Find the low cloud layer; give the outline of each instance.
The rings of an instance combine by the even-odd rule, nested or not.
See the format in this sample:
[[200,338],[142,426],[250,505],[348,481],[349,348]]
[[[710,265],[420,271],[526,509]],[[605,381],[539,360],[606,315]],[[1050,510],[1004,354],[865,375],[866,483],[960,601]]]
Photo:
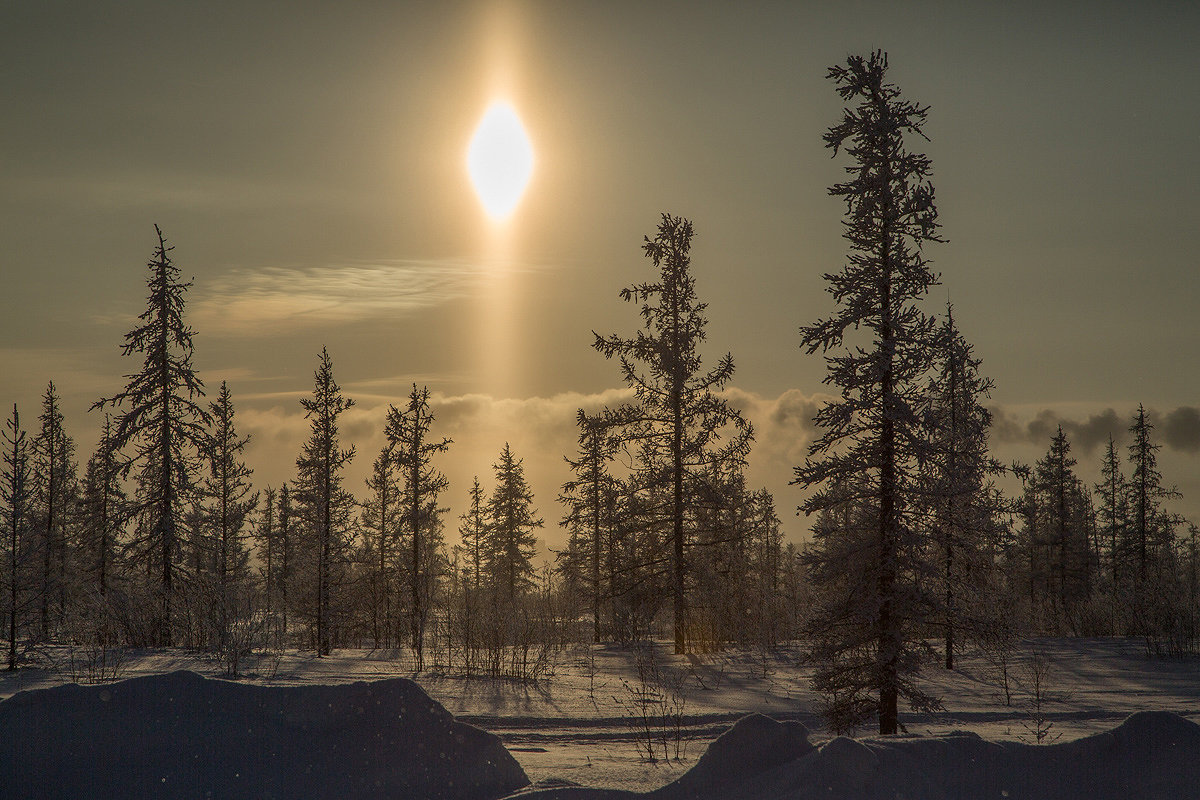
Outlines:
[[[575,420],[579,407],[590,413],[630,401],[633,394],[626,388],[587,394],[571,392],[545,397],[499,400],[483,394],[447,395],[433,392],[430,403],[436,419],[433,435],[453,438],[453,445],[437,464],[451,482],[444,499],[451,512],[446,518],[447,537],[453,541],[473,476],[490,492],[493,465],[506,441],[524,464],[539,512],[547,523],[542,535],[551,547],[560,547],[565,535],[557,529],[562,510],[556,500],[561,486],[570,476],[563,457],[576,453],[578,432]],[[812,415],[823,400],[792,389],[774,397],[731,388],[725,398],[754,424],[756,439],[746,472],[751,487],[767,487],[775,495],[777,510],[792,538],[798,538],[806,524],[793,516],[801,495],[799,488],[788,486],[794,466],[802,462],[812,439]],[[246,459],[256,470],[255,483],[276,485],[292,477],[295,457],[308,433],[308,424],[296,399],[276,398],[269,407],[263,407],[263,399],[238,409],[239,429],[253,437]],[[346,487],[361,497],[369,467],[384,443],[382,431],[389,404],[359,397],[359,403],[343,414],[340,427],[344,445],[355,444],[359,452],[347,473]]]
[[[1031,418],[1024,418],[998,405],[990,409],[993,415],[992,442],[999,444],[1033,444],[1047,447],[1060,425],[1063,429],[1072,445],[1077,451],[1090,455],[1105,446],[1110,436],[1118,446],[1126,445],[1135,409],[1121,414],[1110,407],[1084,417],[1072,417],[1050,409],[1042,409]],[[1165,413],[1148,410],[1150,420],[1155,429],[1154,435],[1157,442],[1172,450],[1193,454],[1200,452],[1200,409],[1189,406],[1181,406]]]

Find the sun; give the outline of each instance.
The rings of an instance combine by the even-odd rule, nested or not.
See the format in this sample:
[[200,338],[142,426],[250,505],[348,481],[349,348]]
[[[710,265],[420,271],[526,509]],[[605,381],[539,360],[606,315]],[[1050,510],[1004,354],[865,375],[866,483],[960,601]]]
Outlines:
[[488,108],[473,134],[467,153],[467,166],[471,181],[489,217],[498,222],[511,215],[525,190],[532,175],[534,160],[532,145],[518,115],[510,103],[498,100],[493,102]]

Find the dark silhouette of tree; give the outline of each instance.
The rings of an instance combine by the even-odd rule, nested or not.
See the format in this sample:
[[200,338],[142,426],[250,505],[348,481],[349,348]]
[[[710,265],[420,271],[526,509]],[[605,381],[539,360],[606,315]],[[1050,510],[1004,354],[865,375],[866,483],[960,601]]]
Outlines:
[[402,532],[407,541],[409,557],[410,621],[411,645],[415,655],[418,670],[423,669],[424,633],[432,598],[438,575],[438,559],[441,552],[439,495],[449,485],[446,477],[430,465],[433,456],[447,451],[452,439],[433,440],[428,436],[435,418],[429,407],[429,392],[427,386],[418,390],[414,382],[406,407],[402,413],[393,405],[388,410],[385,432],[402,484]]
[[281,616],[279,628],[281,634],[285,639],[288,630],[289,590],[295,578],[295,549],[297,545],[297,535],[295,527],[295,516],[291,490],[286,482],[280,485],[278,505],[278,582],[280,601],[279,605]]
[[534,531],[544,525],[533,506],[533,494],[524,477],[523,461],[513,456],[509,444],[505,443],[498,462],[493,465],[496,484],[487,507],[487,544],[485,569],[498,600],[511,603],[534,586],[534,571],[532,563],[537,541]]
[[396,579],[395,549],[399,535],[399,492],[396,483],[395,464],[390,445],[385,445],[373,463],[371,475],[365,481],[370,494],[363,504],[361,521],[367,540],[365,544],[371,562],[368,566],[368,579],[370,590],[372,636],[376,648],[391,646],[393,627],[393,615],[392,604]]
[[1091,512],[1086,492],[1074,469],[1077,462],[1070,454],[1071,446],[1060,425],[1046,455],[1036,463],[1026,494],[1026,503],[1030,507],[1027,538],[1030,549],[1031,583],[1042,590],[1033,594],[1063,603],[1084,598],[1090,593],[1089,517]]
[[665,524],[669,531],[670,560],[675,652],[681,654],[688,650],[687,551],[696,538],[695,524],[688,519],[690,498],[698,495],[712,464],[742,463],[752,440],[752,427],[716,393],[727,385],[735,372],[732,356],[728,353],[710,370],[703,373],[699,349],[706,337],[706,304],[697,302],[694,278],[690,271],[691,221],[664,213],[654,239],[644,239],[643,251],[660,273],[658,282],[638,284],[620,291],[624,301],[639,303],[644,327],[633,339],[595,334],[594,347],[607,358],[618,358],[624,382],[635,391],[636,404],[603,410],[603,423],[639,454],[634,482],[639,490],[658,496],[667,491],[666,503],[655,513],[655,524]]
[[334,562],[343,558],[353,499],[342,487],[343,469],[355,455],[355,446],[342,450],[339,443],[338,417],[355,403],[343,395],[333,376],[332,361],[324,347],[314,377],[313,397],[301,399],[306,419],[310,420],[310,434],[297,461],[296,498],[307,528],[307,547],[315,580],[315,592],[312,599],[315,625],[315,648],[319,657],[331,653],[330,625],[332,584],[334,579]]
[[77,466],[74,460],[75,449],[73,439],[65,433],[59,397],[51,380],[43,396],[39,432],[32,442],[33,456],[34,496],[38,519],[37,533],[42,565],[38,589],[40,601],[40,638],[47,641],[51,632],[51,604],[56,605],[56,619],[61,622],[66,606],[67,556],[70,521],[77,494]]
[[613,459],[614,446],[600,418],[589,416],[580,408],[577,415],[579,450],[577,458],[564,457],[574,476],[564,484],[559,499],[568,508],[562,523],[572,534],[567,552],[567,572],[577,580],[585,573],[583,562],[587,562],[586,579],[578,582],[587,587],[593,621],[593,642],[601,642],[600,606],[602,594],[601,567],[608,495],[615,490],[617,481],[608,473],[608,464]]
[[9,646],[7,667],[9,671],[17,669],[18,657],[17,643],[22,606],[21,599],[23,578],[22,573],[26,558],[30,504],[30,476],[29,447],[25,431],[21,429],[18,408],[14,403],[12,417],[7,420],[4,432],[3,471],[0,475],[0,499],[4,504],[7,552],[8,606],[7,613]]
[[[1139,580],[1145,584],[1149,577],[1161,579],[1161,573],[1174,543],[1173,518],[1163,509],[1163,500],[1180,496],[1177,491],[1163,486],[1161,474],[1157,468],[1157,452],[1161,446],[1152,441],[1153,426],[1140,403],[1129,431],[1133,436],[1128,448],[1128,460],[1132,468],[1128,483],[1130,520],[1129,532]],[[1149,576],[1150,568],[1155,569],[1155,575]]]
[[933,543],[940,550],[942,598],[941,612],[944,618],[944,653],[946,669],[954,669],[955,645],[964,605],[986,585],[985,574],[990,549],[986,538],[997,509],[989,506],[995,494],[989,490],[989,477],[1003,471],[1000,465],[988,456],[988,435],[992,416],[981,402],[990,395],[992,381],[980,374],[981,363],[955,325],[950,306],[936,336],[937,372],[930,385],[927,419],[931,444],[926,466]]
[[216,401],[209,406],[213,427],[204,455],[209,470],[200,490],[206,501],[202,515],[207,534],[208,563],[215,579],[214,598],[217,608],[217,645],[224,653],[232,624],[237,617],[239,601],[244,600],[247,590],[249,551],[246,545],[245,525],[258,507],[259,493],[252,490],[250,482],[252,471],[244,462],[243,455],[251,437],[239,437],[236,430],[235,411],[227,384],[223,380]]
[[280,532],[276,514],[279,491],[269,485],[264,489],[262,511],[254,527],[253,538],[257,546],[259,562],[259,573],[262,579],[264,611],[269,626],[273,625],[274,616],[278,609],[275,598],[279,581]]
[[[817,489],[801,506],[806,513],[829,512],[850,501],[857,514],[869,513],[874,519],[873,541],[860,542],[874,555],[866,565],[871,581],[859,601],[869,607],[873,654],[870,664],[856,657],[854,669],[843,663],[862,642],[863,631],[845,632],[846,651],[828,647],[821,675],[835,683],[829,694],[848,709],[877,709],[881,735],[898,731],[898,701],[902,696],[921,709],[937,705],[911,680],[918,670],[918,610],[912,601],[919,566],[909,554],[919,552],[914,514],[922,480],[917,468],[928,446],[918,410],[924,397],[922,379],[935,359],[932,344],[933,322],[917,304],[937,282],[922,252],[926,244],[940,241],[929,158],[906,149],[905,137],[922,137],[927,108],[901,98],[900,88],[886,81],[887,55],[876,50],[869,58],[854,56],[827,72],[847,106],[841,122],[824,134],[827,147],[850,156],[849,179],[830,188],[830,194],[845,201],[844,236],[851,249],[842,272],[824,276],[839,308],[833,316],[801,329],[802,346],[808,353],[825,352],[829,372],[823,382],[838,388],[841,397],[820,408],[814,420],[823,433],[811,446],[805,465],[795,468],[795,484]],[[870,341],[850,346],[846,333],[868,333]],[[846,555],[840,547],[823,550],[831,559]],[[868,693],[878,694],[874,703],[863,700]]]
[[1095,493],[1100,499],[1100,506],[1097,511],[1100,528],[1099,533],[1105,537],[1108,543],[1109,575],[1113,592],[1118,592],[1127,578],[1121,566],[1128,562],[1127,543],[1129,485],[1121,470],[1120,460],[1113,439],[1110,434],[1101,465],[1101,482],[1095,485]]
[[487,504],[484,493],[476,475],[469,493],[469,502],[467,510],[461,515],[459,533],[465,553],[466,565],[469,572],[469,588],[478,590],[482,584],[482,577],[484,573],[488,540],[487,517]]
[[181,524],[193,494],[198,455],[207,443],[208,413],[195,401],[204,395],[203,384],[191,365],[193,330],[183,322],[184,296],[191,283],[180,282],[180,272],[172,261],[161,230],[154,226],[159,242],[149,263],[147,309],[138,317],[142,322],[126,335],[122,355],[141,354],[145,358],[140,372],[128,375],[125,389],[113,397],[98,401],[92,408],[119,407],[113,439],[114,450],[133,449],[129,467],[137,467],[137,509],[144,522],[138,549],[144,558],[156,563],[161,606],[157,636],[158,645],[169,646],[173,643],[173,601]]
[[100,442],[86,465],[80,502],[79,555],[85,590],[93,590],[101,597],[106,597],[114,579],[121,533],[129,517],[129,502],[119,479],[124,468],[123,460],[113,447],[111,417],[106,414]]

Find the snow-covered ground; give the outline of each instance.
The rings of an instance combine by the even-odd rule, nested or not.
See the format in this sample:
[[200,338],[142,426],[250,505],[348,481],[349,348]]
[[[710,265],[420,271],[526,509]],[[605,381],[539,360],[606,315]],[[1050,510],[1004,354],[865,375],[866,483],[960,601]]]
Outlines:
[[[418,684],[460,720],[495,733],[538,788],[571,785],[645,792],[680,779],[718,735],[748,712],[759,712],[778,720],[799,722],[807,729],[805,741],[819,747],[834,738],[819,718],[820,701],[808,687],[808,674],[787,652],[766,660],[739,652],[676,658],[662,642],[648,655],[604,645],[561,653],[550,678],[537,686],[426,674],[417,675]],[[1200,722],[1200,661],[1148,659],[1139,640],[1105,639],[1050,639],[1025,642],[1017,655],[1038,651],[1048,659],[1040,726],[1053,754],[1074,740],[1112,730],[1137,711],[1167,711]],[[926,673],[927,689],[943,698],[945,712],[931,715],[902,714],[909,737],[869,746],[893,760],[896,753],[935,764],[956,751],[975,759],[971,737],[949,736],[963,730],[995,742],[1035,742],[1039,727],[1020,657],[1011,667],[1010,706],[992,664],[971,655],[953,672],[931,667]],[[394,653],[340,650],[328,659],[297,652],[246,663],[241,684],[302,687],[411,676],[408,664]],[[176,651],[141,651],[128,654],[121,666],[121,678],[188,670],[218,678],[222,667],[204,658]],[[61,685],[69,675],[58,652],[59,669],[35,668],[0,674],[0,699],[22,690]],[[640,712],[647,688],[658,692],[649,706],[658,724],[666,714],[673,724],[647,732],[630,723]],[[839,743],[832,744],[824,763],[860,762],[871,752]],[[1169,717],[1137,717],[1136,738],[1173,730]],[[1024,746],[1002,745],[992,756],[1029,762]],[[770,747],[769,735],[742,731],[743,744]],[[657,669],[658,686],[646,686],[639,675]],[[1108,752],[1094,743],[1075,745],[1080,753]],[[651,745],[660,759],[651,765],[644,756]],[[1200,781],[1190,796],[1200,797]],[[1116,763],[1111,753],[1101,760]]]

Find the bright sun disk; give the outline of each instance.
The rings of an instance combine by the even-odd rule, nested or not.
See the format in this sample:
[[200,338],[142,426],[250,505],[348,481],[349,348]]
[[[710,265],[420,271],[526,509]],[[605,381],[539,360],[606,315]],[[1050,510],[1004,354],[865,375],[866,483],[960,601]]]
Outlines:
[[518,115],[509,102],[495,101],[488,109],[477,127],[468,147],[467,166],[472,183],[488,215],[495,220],[506,219],[515,208],[529,182],[533,167],[533,153],[532,146]]

